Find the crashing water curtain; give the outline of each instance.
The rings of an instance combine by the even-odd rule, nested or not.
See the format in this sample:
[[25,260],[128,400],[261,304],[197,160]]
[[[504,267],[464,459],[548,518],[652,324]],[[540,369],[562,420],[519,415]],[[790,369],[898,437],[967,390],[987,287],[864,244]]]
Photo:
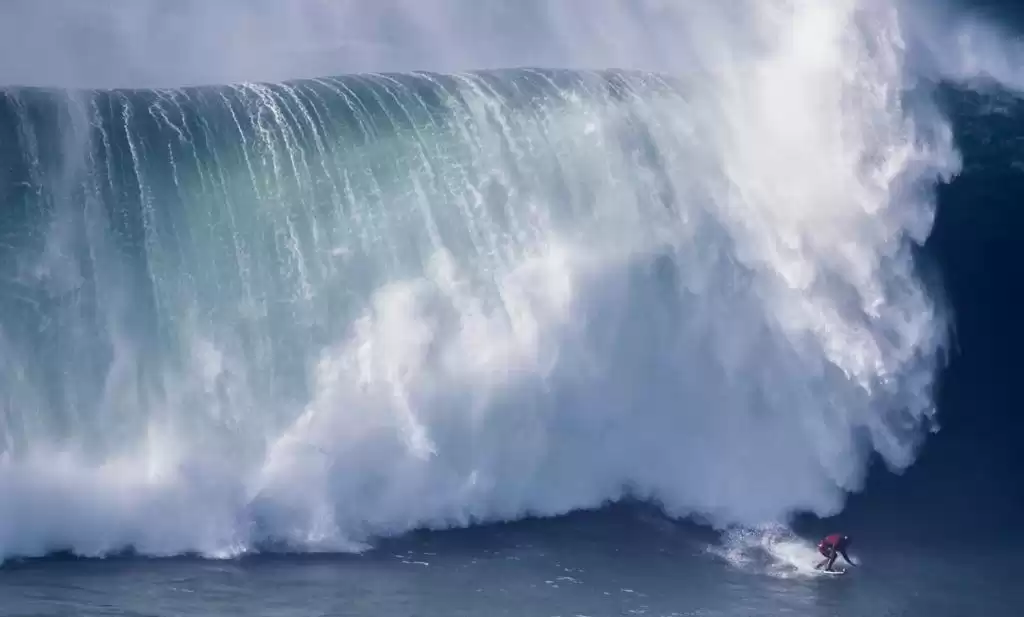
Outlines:
[[[337,547],[421,525],[441,526],[534,513],[555,514],[630,494],[655,498],[673,513],[700,513],[725,522],[760,522],[799,508],[833,511],[844,489],[856,488],[867,452],[876,450],[897,467],[911,462],[918,430],[931,416],[930,386],[943,324],[914,272],[908,250],[918,230],[917,202],[893,205],[888,190],[915,161],[914,128],[882,106],[866,119],[877,132],[818,153],[818,179],[788,192],[768,189],[769,157],[736,142],[724,115],[683,84],[651,73],[521,70],[464,74],[366,74],[283,83],[159,90],[70,91],[14,88],[0,92],[0,484],[13,499],[0,524],[3,552],[29,552],[58,545],[96,553],[127,545],[152,552],[245,550],[262,541]],[[766,132],[752,135],[757,144],[792,138]],[[139,531],[144,516],[161,519],[156,531]],[[954,163],[936,156],[936,169],[949,172]]]

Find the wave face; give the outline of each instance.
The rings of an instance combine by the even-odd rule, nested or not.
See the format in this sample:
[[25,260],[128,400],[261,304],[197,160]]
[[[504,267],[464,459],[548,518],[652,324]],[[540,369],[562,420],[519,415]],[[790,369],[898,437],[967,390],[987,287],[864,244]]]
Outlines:
[[906,468],[933,420],[932,385],[947,333],[942,300],[931,295],[916,273],[911,253],[932,228],[934,184],[959,169],[948,125],[929,103],[907,103],[904,51],[894,10],[858,10],[848,3],[828,9],[792,9],[784,36],[762,40],[754,60],[678,78],[643,72],[515,70],[452,74],[367,74],[279,83],[152,90],[66,90],[10,88],[0,94],[0,437],[0,555],[35,554],[62,548],[94,555],[130,547],[143,553],[228,555],[272,544],[308,550],[355,550],[374,537],[413,529],[564,513],[628,496],[658,501],[668,513],[726,525],[781,520],[796,511],[832,514],[861,482],[870,456]]

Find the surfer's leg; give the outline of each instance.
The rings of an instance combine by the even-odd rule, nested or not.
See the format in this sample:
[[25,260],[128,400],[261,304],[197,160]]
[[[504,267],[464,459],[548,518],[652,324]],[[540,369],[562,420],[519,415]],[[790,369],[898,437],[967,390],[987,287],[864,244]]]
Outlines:
[[815,569],[820,569],[827,563],[830,556],[829,552],[823,545],[819,545],[818,548],[819,553],[825,558],[820,562],[815,565]]
[[829,557],[827,565],[825,569],[828,571],[833,571],[833,566],[837,556],[837,552],[833,549]]

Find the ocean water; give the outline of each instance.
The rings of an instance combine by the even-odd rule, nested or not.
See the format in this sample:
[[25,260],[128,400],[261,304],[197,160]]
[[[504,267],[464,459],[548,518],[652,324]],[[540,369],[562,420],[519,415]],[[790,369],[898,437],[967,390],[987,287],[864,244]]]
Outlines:
[[780,529],[723,542],[707,530],[672,522],[646,510],[614,510],[440,533],[430,532],[384,542],[374,550],[360,555],[304,555],[266,554],[227,561],[190,558],[144,559],[123,556],[94,561],[57,557],[6,565],[0,592],[6,615],[695,615],[727,616],[757,614],[830,615],[1015,615],[1022,597],[1015,565],[1020,546],[985,544],[967,548],[941,543],[866,542],[852,553],[862,569],[839,576],[812,575],[805,570],[811,547]]
[[[0,70],[0,355],[0,615],[1015,615],[1024,598],[1015,558],[1024,544],[1024,451],[1018,447],[1021,254],[1024,125],[1015,15],[992,4],[934,6],[877,0],[740,2],[715,8],[696,2],[523,4],[501,10],[454,0],[355,8],[310,0],[288,4],[141,4],[131,9],[55,5],[10,9],[0,50],[26,59]],[[839,576],[815,572],[817,539],[836,530],[852,535],[855,565]],[[249,36],[226,37],[224,23],[245,24]]]

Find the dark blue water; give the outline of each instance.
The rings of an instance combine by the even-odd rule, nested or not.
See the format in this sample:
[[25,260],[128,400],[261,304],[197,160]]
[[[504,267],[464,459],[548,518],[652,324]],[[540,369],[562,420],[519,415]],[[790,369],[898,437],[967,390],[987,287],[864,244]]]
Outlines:
[[600,513],[580,514],[561,519],[419,535],[385,542],[378,549],[359,556],[329,555],[271,555],[224,561],[178,558],[162,560],[115,558],[88,561],[56,558],[5,565],[0,593],[6,615],[254,615],[265,616],[332,615],[678,615],[731,616],[755,614],[858,616],[883,615],[1014,615],[1024,596],[1014,564],[1021,545],[980,543],[968,546],[944,542],[887,541],[874,543],[868,533],[852,554],[863,566],[838,577],[785,576],[754,561],[738,567],[708,551],[719,543],[713,532],[663,519],[645,509],[613,508]]

